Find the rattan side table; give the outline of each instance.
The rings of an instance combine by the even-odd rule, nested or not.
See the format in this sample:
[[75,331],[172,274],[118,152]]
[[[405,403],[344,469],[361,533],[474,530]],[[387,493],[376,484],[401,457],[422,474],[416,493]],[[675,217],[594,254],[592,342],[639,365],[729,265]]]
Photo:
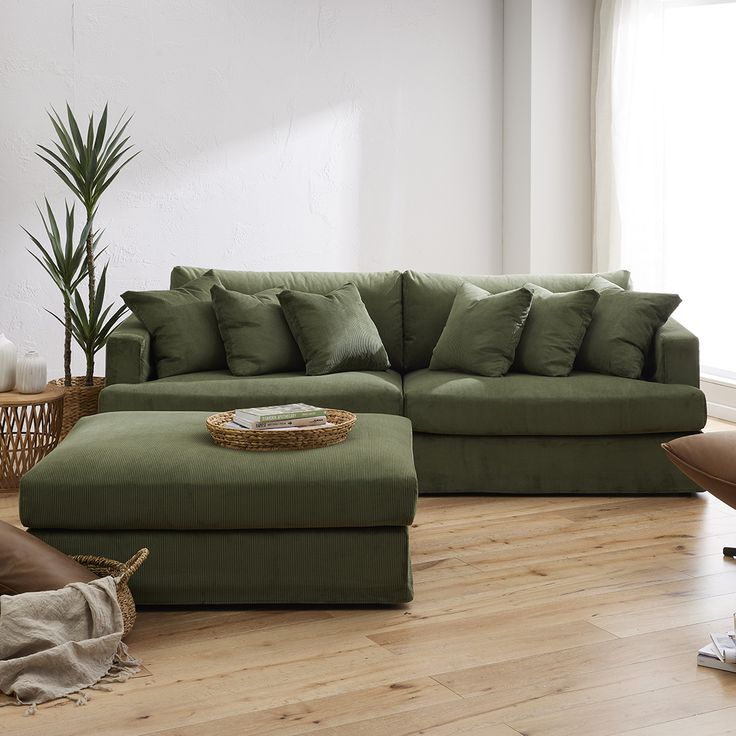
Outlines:
[[62,420],[64,389],[48,385],[43,392],[36,394],[22,394],[14,391],[0,393],[0,491],[10,491],[18,489],[21,477],[58,444]]

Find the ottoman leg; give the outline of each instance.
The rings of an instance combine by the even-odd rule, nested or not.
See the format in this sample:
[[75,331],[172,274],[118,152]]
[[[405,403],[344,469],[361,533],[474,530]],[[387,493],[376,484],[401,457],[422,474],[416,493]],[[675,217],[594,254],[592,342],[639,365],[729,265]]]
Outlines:
[[729,557],[736,557],[736,547],[724,547],[723,550],[723,555]]

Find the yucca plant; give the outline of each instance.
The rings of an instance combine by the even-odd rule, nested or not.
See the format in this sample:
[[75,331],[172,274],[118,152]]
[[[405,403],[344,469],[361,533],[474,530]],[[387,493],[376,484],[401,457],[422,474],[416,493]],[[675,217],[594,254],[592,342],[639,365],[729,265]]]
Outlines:
[[[53,108],[49,115],[58,140],[52,142],[55,150],[39,144],[42,153],[36,154],[49,165],[80,201],[86,209],[88,228],[86,239],[86,277],[88,281],[88,295],[85,313],[90,320],[88,326],[103,326],[93,319],[97,309],[97,294],[98,290],[95,261],[96,240],[93,234],[93,224],[100,198],[121,171],[140,152],[130,153],[133,147],[125,133],[133,116],[122,115],[112,130],[108,132],[108,106],[106,105],[96,126],[93,115],[90,116],[85,137],[68,104],[66,110],[66,124]],[[84,350],[87,358],[86,375],[86,385],[93,385],[95,351]],[[74,311],[79,312],[74,298]]]
[[[88,263],[86,259],[87,239],[91,232],[92,223],[89,219],[76,241],[74,236],[75,224],[75,207],[70,208],[65,202],[65,232],[63,238],[49,202],[45,199],[46,217],[38,205],[37,208],[45,229],[49,246],[45,246],[27,229],[23,228],[35,246],[38,252],[28,249],[33,258],[43,267],[61,293],[63,302],[63,318],[51,312],[64,326],[64,382],[66,386],[71,386],[71,348],[73,324],[73,298],[88,272]],[[100,236],[93,236],[93,247],[95,249]]]
[[96,353],[104,347],[111,333],[127,310],[127,306],[122,306],[110,315],[113,304],[105,305],[106,276],[108,264],[103,267],[97,287],[95,297],[89,310],[77,291],[74,292],[74,299],[71,311],[71,326],[72,334],[84,353],[87,361],[87,365],[93,365]]

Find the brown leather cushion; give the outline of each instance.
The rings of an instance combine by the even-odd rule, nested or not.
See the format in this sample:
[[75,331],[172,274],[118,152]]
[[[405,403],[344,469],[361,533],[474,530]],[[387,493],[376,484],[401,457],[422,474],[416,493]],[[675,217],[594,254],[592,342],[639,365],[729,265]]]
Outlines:
[[662,445],[668,457],[680,470],[697,484],[732,507],[736,509],[736,431],[725,431],[691,435],[675,439]]
[[0,521],[0,595],[59,589],[72,582],[90,582],[98,577],[71,558],[28,533],[7,523]]

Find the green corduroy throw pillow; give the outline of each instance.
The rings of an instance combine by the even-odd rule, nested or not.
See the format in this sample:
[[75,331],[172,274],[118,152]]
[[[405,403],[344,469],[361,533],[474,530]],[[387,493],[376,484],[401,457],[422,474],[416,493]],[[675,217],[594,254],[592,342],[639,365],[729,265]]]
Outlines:
[[304,371],[304,362],[286,321],[278,296],[281,288],[272,288],[250,295],[229,290],[216,284],[211,290],[213,305],[226,353],[228,368],[234,375],[247,376],[287,372]]
[[448,370],[494,377],[503,376],[513,363],[515,353],[532,300],[532,291],[525,287],[493,295],[481,288],[466,282],[459,287],[445,326],[434,349],[429,366],[430,370]]
[[600,293],[600,298],[594,310],[592,319],[582,343],[575,364],[575,369],[636,379],[641,377],[654,334],[669,318],[681,301],[680,297],[674,294],[627,291],[597,275],[588,284]]
[[152,335],[153,352],[158,378],[188,373],[226,368],[226,356],[212,304],[210,291],[213,286],[221,284],[218,278],[211,270],[176,289],[155,291],[127,291],[122,296],[124,302]]
[[278,295],[287,323],[304,359],[308,376],[350,371],[383,371],[389,368],[388,356],[376,327],[368,313],[355,284],[349,283],[324,295],[283,289]]
[[545,376],[561,377],[570,374],[600,294],[593,288],[576,291],[556,293],[530,283],[525,286],[533,292],[531,307],[515,354],[514,369],[522,372]]

